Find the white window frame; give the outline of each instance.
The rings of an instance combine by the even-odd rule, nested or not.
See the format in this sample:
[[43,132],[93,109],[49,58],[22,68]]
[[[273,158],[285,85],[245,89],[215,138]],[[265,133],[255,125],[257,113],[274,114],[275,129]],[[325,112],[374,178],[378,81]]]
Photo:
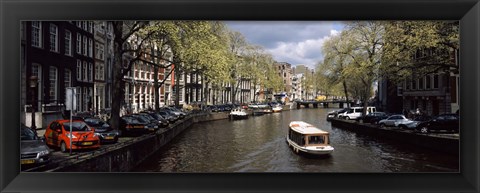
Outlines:
[[71,33],[72,34],[69,30],[65,30],[65,55],[72,56],[71,48],[72,42],[72,37]]
[[77,33],[77,37],[76,50],[77,54],[81,54],[82,52],[82,46],[81,48],[82,44],[82,37],[80,33]]
[[81,21],[76,21],[76,25],[78,28],[82,28],[82,26]]
[[85,83],[86,82],[88,81],[87,77],[88,79],[87,72],[88,74],[87,68],[88,68],[86,60],[85,62],[84,60],[83,65],[82,79]]
[[88,48],[88,42],[86,41],[88,41],[86,36],[83,36],[83,55],[86,56],[87,56],[88,52],[87,54]]
[[76,92],[77,100],[76,98],[77,111],[80,111],[81,113],[82,109],[82,103],[81,101],[82,91],[81,87],[76,87]]
[[71,87],[71,70],[67,69],[65,69],[64,74],[64,84],[65,88]]
[[57,52],[59,52],[58,45],[58,27],[54,24],[50,24],[49,32],[50,42],[50,51]]
[[93,22],[92,21],[88,21],[88,31],[91,33],[93,33]]
[[93,82],[93,64],[91,63],[89,63],[89,67],[88,72],[89,72],[88,76],[89,82]]
[[80,81],[82,80],[82,72],[81,74],[82,70],[82,63],[78,58],[77,60],[77,68],[76,72],[77,76],[77,80]]
[[83,111],[88,111],[88,89],[87,87],[83,87]]
[[[32,31],[31,35],[32,40],[31,45],[38,48],[42,48],[43,39],[42,38],[42,22],[38,21],[32,21]],[[34,24],[38,24],[38,26],[36,25]]]
[[[54,67],[55,66],[50,66],[49,69],[49,86],[50,84],[49,93],[51,104],[53,100],[56,101],[58,97],[57,91],[58,87],[57,85],[58,79],[58,68]],[[52,74],[52,70],[54,70],[54,71]],[[53,79],[52,80],[52,75],[53,75]],[[53,96],[52,94],[53,92]]]
[[89,57],[93,57],[93,40],[90,38],[89,37],[88,44],[88,55]]
[[100,60],[104,60],[104,45],[100,43],[96,42],[95,45],[95,58]]
[[88,27],[87,25],[87,21],[82,21],[83,30],[87,31]]

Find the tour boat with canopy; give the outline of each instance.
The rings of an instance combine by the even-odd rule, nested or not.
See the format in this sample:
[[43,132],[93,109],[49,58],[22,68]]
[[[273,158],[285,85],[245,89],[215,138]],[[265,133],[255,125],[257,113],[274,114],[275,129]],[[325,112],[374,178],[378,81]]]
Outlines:
[[293,148],[296,153],[302,152],[315,155],[326,155],[331,153],[335,150],[330,144],[329,133],[318,128],[308,123],[301,121],[294,121],[289,123],[289,128],[288,133],[286,137],[288,145]]

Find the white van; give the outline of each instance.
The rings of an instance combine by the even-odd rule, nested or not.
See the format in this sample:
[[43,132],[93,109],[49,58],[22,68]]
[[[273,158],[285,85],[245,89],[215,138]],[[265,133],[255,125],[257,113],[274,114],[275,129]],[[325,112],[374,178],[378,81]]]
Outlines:
[[[363,111],[363,107],[352,107],[347,110],[347,111],[342,114],[339,114],[338,116],[339,118],[343,118],[347,120],[355,120],[360,118],[361,116],[362,118]],[[366,113],[367,115],[371,113],[376,112],[376,108],[372,106],[368,106],[370,107],[367,107],[367,111]]]

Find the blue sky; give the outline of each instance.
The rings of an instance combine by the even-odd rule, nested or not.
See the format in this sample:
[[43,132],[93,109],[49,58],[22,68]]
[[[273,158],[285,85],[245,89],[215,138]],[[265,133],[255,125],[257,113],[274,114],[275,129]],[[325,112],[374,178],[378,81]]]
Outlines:
[[287,62],[293,65],[303,64],[311,68],[314,68],[317,62],[323,60],[323,55],[321,51],[321,47],[324,41],[333,35],[343,30],[344,25],[340,22],[326,21],[229,21],[225,23],[233,30],[241,32],[245,37],[249,43],[263,46],[266,50],[270,52],[275,60],[279,62]]

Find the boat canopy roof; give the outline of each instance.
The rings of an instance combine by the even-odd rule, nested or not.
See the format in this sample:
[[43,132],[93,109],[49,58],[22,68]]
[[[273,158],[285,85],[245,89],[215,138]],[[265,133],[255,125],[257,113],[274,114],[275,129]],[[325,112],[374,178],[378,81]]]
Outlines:
[[295,131],[302,134],[328,134],[328,132],[322,130],[308,123],[301,121],[291,121],[289,125],[290,128]]

